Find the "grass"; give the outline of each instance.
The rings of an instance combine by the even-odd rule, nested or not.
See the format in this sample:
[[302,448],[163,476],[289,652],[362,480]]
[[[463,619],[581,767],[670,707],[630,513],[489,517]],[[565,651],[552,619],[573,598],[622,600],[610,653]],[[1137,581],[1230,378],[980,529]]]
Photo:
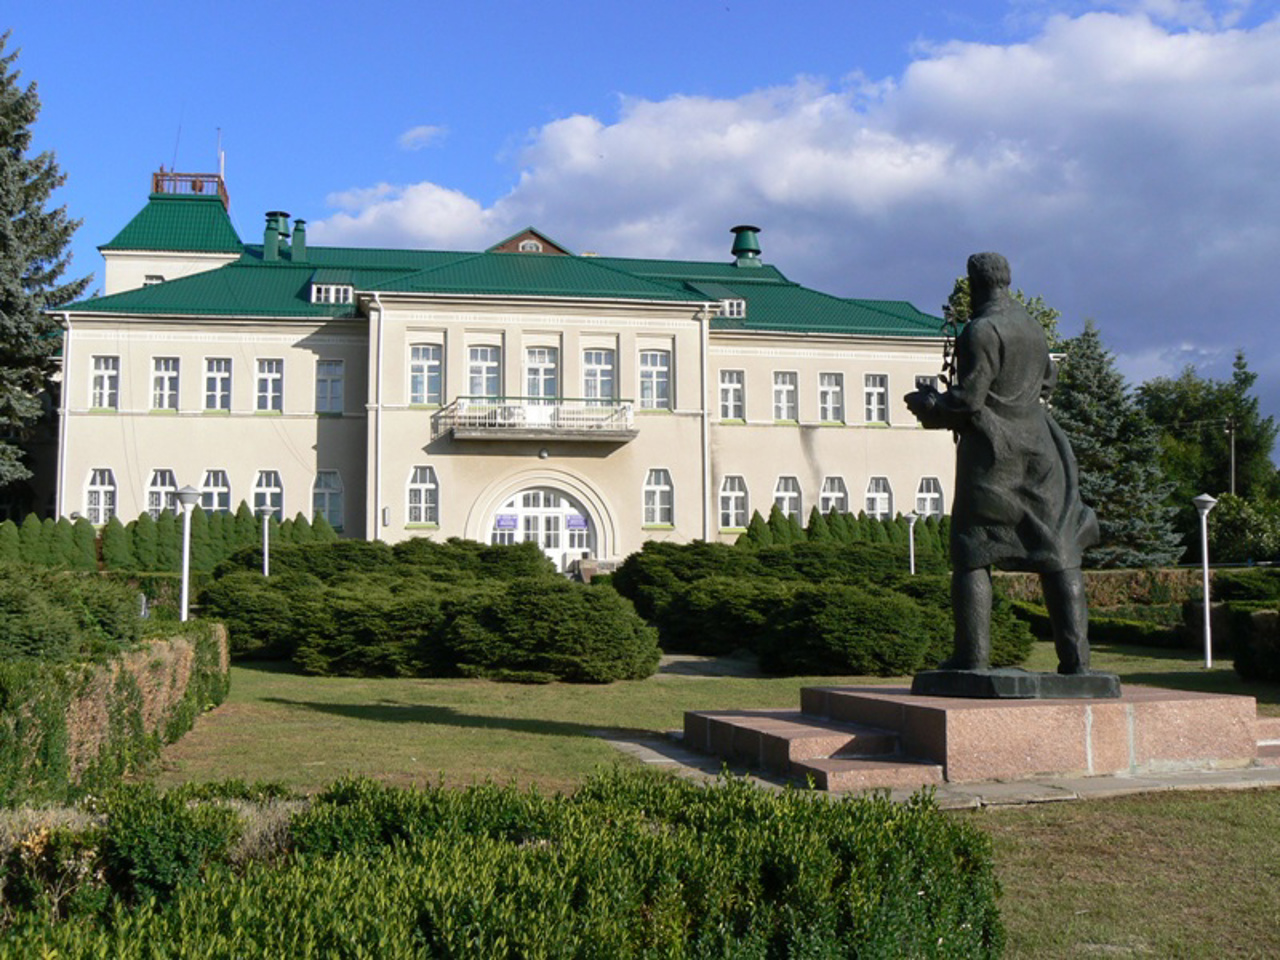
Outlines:
[[[277,665],[233,666],[231,696],[221,708],[199,720],[193,732],[165,751],[161,784],[234,778],[280,780],[299,790],[317,790],[343,774],[361,774],[404,785],[437,781],[461,785],[486,779],[570,790],[597,766],[618,761],[620,754],[593,732],[606,729],[648,734],[680,727],[684,710],[796,706],[800,687],[811,684],[906,682],[864,678],[714,678],[661,674],[647,680],[599,686],[567,685],[524,686],[472,680],[309,678]],[[1271,792],[1160,794],[1110,800],[956,812],[991,834],[1005,891],[1001,907],[1010,935],[1009,957],[1280,957],[1280,926],[1274,922],[1274,905],[1280,898],[1280,791]],[[1280,715],[1280,689],[1241,683],[1226,661],[1207,672],[1195,652],[1095,646],[1094,668],[1118,672],[1124,682],[1255,696],[1262,714]],[[1052,670],[1056,663],[1050,644],[1037,644],[1027,667]]]

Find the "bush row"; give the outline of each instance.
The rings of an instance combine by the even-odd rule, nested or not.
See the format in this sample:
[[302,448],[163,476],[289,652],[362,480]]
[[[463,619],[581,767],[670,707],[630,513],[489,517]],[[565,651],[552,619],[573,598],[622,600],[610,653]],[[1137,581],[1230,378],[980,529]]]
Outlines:
[[534,543],[498,548],[456,541],[440,545],[420,539],[392,547],[376,543],[343,542],[274,551],[270,579],[249,569],[235,569],[243,554],[220,568],[221,575],[200,594],[201,611],[228,624],[234,655],[245,657],[292,660],[307,672],[320,675],[472,676],[525,681],[605,682],[650,676],[660,659],[656,634],[609,585],[587,587],[560,578]]
[[[1169,648],[1178,648],[1186,645],[1186,634],[1181,623],[1170,623],[1090,611],[1088,635],[1091,643],[1099,643]],[[1019,601],[1011,601],[1014,614],[1027,623],[1037,639],[1047,641],[1052,639],[1052,632],[1048,611],[1043,605]]]
[[[659,630],[664,649],[715,655],[745,648],[759,654],[763,670],[782,674],[838,674],[903,675],[934,664],[950,653],[952,638],[950,587],[941,558],[918,558],[917,568],[927,571],[912,577],[906,574],[907,556],[903,547],[887,543],[809,541],[747,550],[718,544],[698,543],[683,545],[651,543],[625,561],[611,580]],[[1026,626],[1015,618],[1003,596],[997,596],[993,612],[993,663],[1002,666],[1022,662],[1034,641]]]
[[835,800],[790,791],[776,795],[733,779],[709,788],[643,771],[599,774],[572,796],[550,796],[491,786],[406,792],[360,780],[338,783],[291,820],[288,856],[234,865],[229,856],[238,825],[225,807],[157,796],[139,788],[109,802],[96,836],[41,838],[33,854],[11,853],[6,862],[5,892],[11,917],[0,956],[107,955],[116,957],[185,956],[695,957],[999,957],[1003,943],[990,843],[975,827],[942,815],[925,796],[897,805],[882,797]]
[[[1201,574],[1198,569],[1182,568],[1147,568],[1127,570],[1084,570],[1085,590],[1091,609],[1099,610],[1107,608],[1130,606],[1158,606],[1177,604],[1199,596],[1201,591]],[[1033,573],[1001,572],[995,576],[1010,599],[1038,604],[1043,603],[1039,575]],[[1215,578],[1224,575],[1220,570],[1214,574]]]
[[137,591],[97,576],[73,572],[37,571],[6,564],[0,566],[0,660],[33,658],[48,661],[66,661],[107,656],[136,644],[142,627],[140,601]]
[[1225,603],[1231,649],[1234,653],[1234,668],[1242,679],[1251,681],[1274,682],[1280,681],[1280,614],[1274,601],[1239,600]]
[[[156,519],[146,512],[126,525],[114,516],[99,533],[87,519],[42,519],[30,513],[19,526],[9,519],[0,524],[0,563],[19,562],[33,566],[85,570],[104,569],[134,572],[173,572],[181,569],[182,520],[170,511],[162,511]],[[236,551],[262,541],[261,521],[243,501],[235,513],[206,512],[198,506],[192,510],[191,565],[194,571],[212,571],[217,564]],[[297,544],[335,541],[338,535],[321,515],[310,521],[300,512],[293,520],[270,520],[272,543]]]
[[19,657],[0,660],[0,807],[23,802],[61,801],[84,792],[101,790],[155,755],[163,744],[175,741],[190,728],[199,713],[222,701],[227,690],[225,633],[215,624],[191,624],[180,633],[148,643],[136,650],[119,652],[98,662]]
[[[745,532],[738,537],[737,545],[747,547],[781,546],[801,542],[822,542],[890,544],[907,547],[911,536],[909,521],[901,514],[889,521],[868,517],[864,511],[856,515],[833,511],[824,515],[815,507],[811,509],[807,525],[802,525],[797,517],[785,515],[776,503],[766,519],[756,510]],[[921,556],[947,557],[950,517],[928,517],[917,523],[915,531],[916,551]]]

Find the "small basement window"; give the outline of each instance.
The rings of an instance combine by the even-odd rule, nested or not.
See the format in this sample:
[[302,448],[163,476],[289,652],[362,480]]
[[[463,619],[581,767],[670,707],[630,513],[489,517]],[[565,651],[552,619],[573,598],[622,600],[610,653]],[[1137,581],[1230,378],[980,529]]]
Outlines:
[[341,284],[312,284],[311,291],[311,302],[317,304],[351,304],[353,295],[353,286]]
[[149,274],[144,276],[143,286],[149,286],[163,283],[165,279],[163,275],[157,275]]
[[720,302],[719,315],[723,317],[740,319],[745,317],[746,313],[746,303],[744,299],[728,299]]

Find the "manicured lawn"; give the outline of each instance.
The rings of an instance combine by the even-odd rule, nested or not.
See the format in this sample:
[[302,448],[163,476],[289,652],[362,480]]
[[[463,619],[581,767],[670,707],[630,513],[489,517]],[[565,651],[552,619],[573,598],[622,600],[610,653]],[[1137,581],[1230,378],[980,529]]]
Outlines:
[[[408,785],[438,780],[461,785],[486,778],[570,790],[597,765],[618,762],[620,754],[592,732],[603,728],[648,733],[679,728],[684,710],[796,706],[800,687],[815,683],[905,683],[865,678],[711,678],[661,674],[644,681],[598,686],[525,686],[468,680],[334,679],[301,676],[281,666],[234,666],[231,697],[165,753],[158,779],[163,784],[233,777],[282,781],[298,789],[314,790],[347,773]],[[959,812],[992,835],[1004,891],[1001,910],[1009,930],[1009,957],[1280,957],[1280,924],[1274,919],[1280,896],[1280,791],[1269,792],[1162,794],[1110,800]],[[1093,666],[1118,672],[1125,682],[1256,696],[1261,712],[1280,716],[1280,689],[1240,683],[1227,660],[1206,672],[1195,652],[1096,647]],[[1056,663],[1050,645],[1039,644],[1027,666],[1051,670]]]

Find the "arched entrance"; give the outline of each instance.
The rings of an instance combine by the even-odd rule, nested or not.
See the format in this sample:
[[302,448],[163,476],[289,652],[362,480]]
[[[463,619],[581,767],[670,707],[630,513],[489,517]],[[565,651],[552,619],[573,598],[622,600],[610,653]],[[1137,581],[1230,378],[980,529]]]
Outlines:
[[505,544],[530,541],[537,543],[559,571],[564,571],[573,560],[595,557],[597,553],[596,532],[587,510],[578,500],[562,491],[545,486],[522,489],[496,509],[490,528],[490,544]]

